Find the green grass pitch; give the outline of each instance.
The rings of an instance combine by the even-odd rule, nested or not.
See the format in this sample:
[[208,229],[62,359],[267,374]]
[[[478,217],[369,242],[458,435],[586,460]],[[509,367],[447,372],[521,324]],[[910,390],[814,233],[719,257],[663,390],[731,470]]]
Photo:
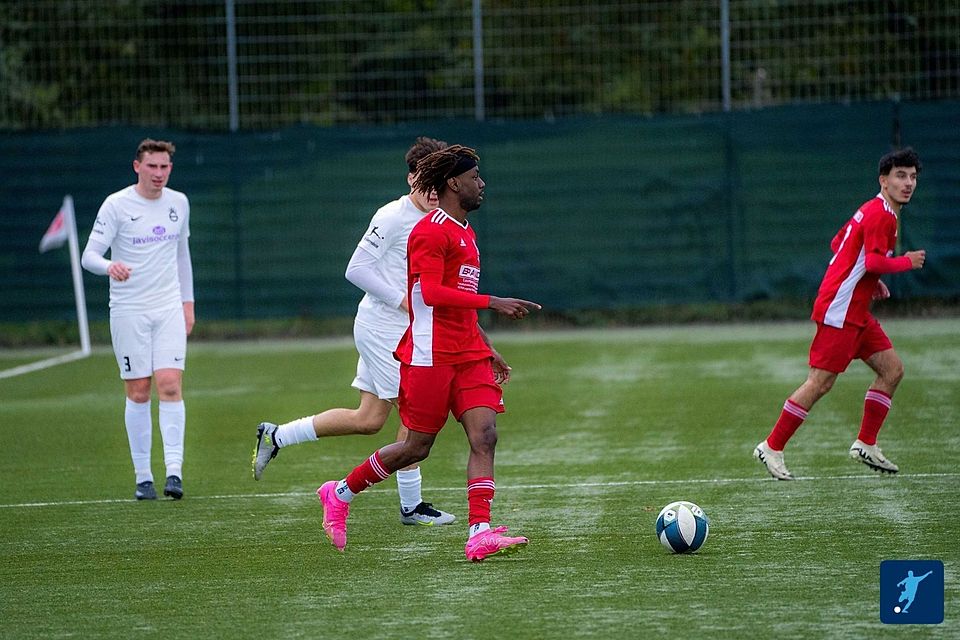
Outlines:
[[[499,334],[492,337],[515,371],[504,393],[508,412],[500,417],[494,519],[532,540],[521,554],[474,564],[464,560],[466,441],[458,425],[450,421],[423,467],[425,497],[461,518],[451,527],[401,527],[393,478],[355,500],[346,551],[340,554],[325,540],[315,490],[324,480],[339,478],[394,435],[396,415],[378,436],[327,439],[282,450],[257,483],[249,473],[255,426],[260,420],[284,421],[337,405],[354,406],[354,352],[348,340],[192,345],[185,385],[188,418],[183,500],[137,503],[122,417],[122,390],[110,351],[100,347],[92,358],[0,381],[0,638],[619,638],[640,637],[783,638],[960,637],[960,430],[960,320],[890,320],[884,323],[907,367],[879,444],[902,467],[898,477],[882,477],[847,458],[871,373],[858,361],[814,410],[787,450],[787,463],[799,481],[775,482],[751,456],[752,447],[768,432],[785,398],[804,378],[811,323]],[[879,562],[885,559],[940,559],[946,566],[945,623],[909,628],[879,623]],[[710,539],[696,555],[670,556],[654,537],[654,520],[661,506],[679,498],[699,503],[711,520]],[[21,364],[34,354],[0,352],[0,369]],[[153,468],[158,480],[163,476],[160,437],[155,426]]]

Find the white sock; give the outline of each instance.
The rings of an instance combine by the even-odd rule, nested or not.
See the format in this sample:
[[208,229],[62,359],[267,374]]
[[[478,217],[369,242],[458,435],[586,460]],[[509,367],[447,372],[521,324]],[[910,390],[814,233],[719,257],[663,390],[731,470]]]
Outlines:
[[422,498],[421,489],[422,483],[420,467],[410,470],[400,470],[396,472],[396,476],[401,507],[405,511],[409,512],[422,502]]
[[164,457],[167,476],[175,475],[182,479],[182,467],[184,455],[185,409],[183,400],[174,402],[164,401],[159,401],[159,423],[164,449]]
[[477,535],[486,531],[490,530],[490,525],[486,522],[482,522],[470,526],[469,531],[468,537],[471,538]]
[[151,416],[151,402],[137,403],[127,398],[124,415],[125,424],[137,483],[153,480],[151,465],[152,425]]
[[274,438],[278,447],[283,447],[309,441],[314,441],[318,439],[313,427],[313,416],[298,419],[278,426]]
[[350,490],[345,479],[340,480],[335,487],[335,494],[340,500],[348,504],[352,501],[356,494]]

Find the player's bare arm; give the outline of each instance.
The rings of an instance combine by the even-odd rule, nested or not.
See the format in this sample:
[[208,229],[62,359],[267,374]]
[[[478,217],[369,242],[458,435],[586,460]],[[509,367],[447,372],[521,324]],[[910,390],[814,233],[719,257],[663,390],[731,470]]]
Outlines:
[[531,311],[538,310],[542,308],[539,304],[521,299],[511,298],[502,298],[490,295],[489,308],[503,315],[517,319],[522,319],[528,315]]

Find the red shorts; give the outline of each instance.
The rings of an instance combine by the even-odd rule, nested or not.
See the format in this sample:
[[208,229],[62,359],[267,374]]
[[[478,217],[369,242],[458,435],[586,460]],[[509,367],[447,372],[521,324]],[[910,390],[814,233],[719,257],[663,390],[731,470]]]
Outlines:
[[495,381],[490,358],[451,365],[425,366],[416,366],[400,363],[400,388],[398,402],[399,414],[403,425],[413,431],[436,434],[442,429],[450,411],[458,421],[466,410],[478,407],[487,407],[499,413],[505,411],[500,387]]
[[839,329],[817,322],[817,332],[810,346],[809,366],[839,374],[844,372],[852,360],[857,359],[865,360],[874,354],[892,348],[891,342],[876,319],[871,315],[866,325],[862,327],[848,325]]

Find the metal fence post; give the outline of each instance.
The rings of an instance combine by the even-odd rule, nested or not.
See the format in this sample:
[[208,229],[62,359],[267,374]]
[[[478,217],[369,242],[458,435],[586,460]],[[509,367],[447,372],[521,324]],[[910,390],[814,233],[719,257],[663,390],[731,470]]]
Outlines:
[[720,28],[721,50],[721,77],[722,99],[722,108],[724,112],[729,112],[731,108],[731,80],[730,57],[730,23],[729,0],[720,0]]
[[237,62],[236,21],[234,0],[225,0],[226,26],[226,36],[228,83],[229,129],[232,133],[239,129],[239,96]]
[[474,83],[475,119],[481,122],[485,120],[484,69],[483,53],[482,12],[481,0],[473,0],[472,5],[473,56],[474,72]]
[[[241,189],[237,154],[231,154],[232,206],[234,275],[236,315],[240,319],[245,318],[243,260]],[[235,0],[225,0],[227,64],[228,80],[229,131],[236,132],[239,128],[239,97],[237,56]]]

